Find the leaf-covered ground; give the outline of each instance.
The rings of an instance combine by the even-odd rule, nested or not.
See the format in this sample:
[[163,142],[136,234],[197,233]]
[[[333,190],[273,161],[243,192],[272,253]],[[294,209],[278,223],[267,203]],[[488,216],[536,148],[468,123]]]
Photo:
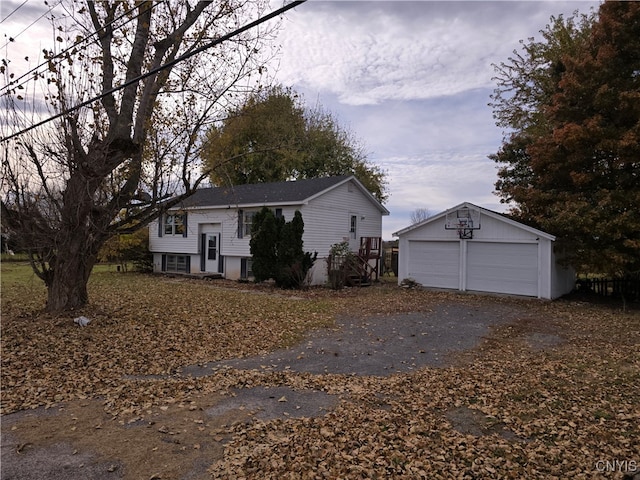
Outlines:
[[[71,317],[52,317],[38,313],[44,302],[44,291],[36,281],[12,281],[3,264],[2,307],[2,410],[4,414],[42,406],[60,408],[66,401],[75,423],[83,410],[73,402],[99,402],[102,411],[114,424],[133,425],[154,418],[154,426],[144,432],[167,436],[179,431],[161,415],[179,411],[184,461],[204,460],[210,467],[207,476],[215,478],[559,478],[622,478],[624,473],[640,473],[640,312],[571,301],[541,302],[533,300],[441,293],[383,285],[361,290],[289,292],[227,282],[209,282],[127,274],[97,273],[90,284],[91,306],[75,315],[85,315],[93,320],[87,328],[76,327]],[[381,377],[224,369],[202,378],[186,379],[172,374],[181,366],[263,353],[292,344],[313,328],[333,328],[335,315],[367,316],[429,311],[448,302],[462,302],[487,308],[507,305],[521,312],[507,325],[496,328],[477,349],[460,355],[447,368],[423,368],[414,372]],[[203,415],[200,407],[232,389],[258,385],[287,386],[300,391],[310,389],[339,395],[340,403],[325,416],[217,423]],[[57,435],[71,442],[108,431],[106,423],[91,416],[91,427],[63,426]],[[125,465],[122,478],[179,478],[180,466],[166,466],[164,474]],[[101,448],[124,461],[136,461],[102,445],[110,437],[102,437]],[[114,429],[113,445],[134,432]],[[220,441],[216,453],[205,448],[206,440]]]
[[[111,398],[114,392],[126,387],[122,376],[163,375],[174,373],[178,367],[211,360],[255,355],[295,342],[309,329],[332,325],[335,308],[325,299],[302,301],[286,293],[271,295],[249,293],[248,286],[175,278],[166,278],[132,274],[98,273],[92,277],[89,292],[92,305],[70,315],[56,317],[39,313],[44,305],[44,289],[36,282],[26,286],[19,283],[2,284],[2,354],[3,413],[45,405],[60,401],[99,395]],[[72,319],[83,315],[92,320],[87,328],[79,328]]]

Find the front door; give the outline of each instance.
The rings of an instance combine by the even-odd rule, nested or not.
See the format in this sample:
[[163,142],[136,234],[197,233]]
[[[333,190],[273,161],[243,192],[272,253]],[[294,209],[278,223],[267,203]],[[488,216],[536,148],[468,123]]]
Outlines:
[[357,252],[360,245],[358,235],[358,218],[357,214],[351,213],[349,215],[349,244],[351,251]]
[[203,245],[204,267],[206,272],[219,272],[220,240],[220,232],[207,232],[203,234]]

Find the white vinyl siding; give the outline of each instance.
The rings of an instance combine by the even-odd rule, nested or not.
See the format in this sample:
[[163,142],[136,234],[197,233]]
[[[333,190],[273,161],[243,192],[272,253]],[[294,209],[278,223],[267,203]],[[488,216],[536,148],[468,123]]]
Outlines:
[[[381,237],[382,233],[382,216],[380,210],[354,185],[350,190],[348,182],[314,199],[300,209],[305,223],[305,229],[303,238],[305,250],[312,252],[317,251],[319,258],[326,257],[329,253],[330,247],[336,243],[351,239],[351,215],[357,215],[357,237]],[[353,244],[359,243],[359,238]]]
[[538,296],[538,244],[502,243],[481,243],[469,242],[467,253],[467,279],[466,290],[473,290],[533,296]]
[[429,242],[413,241],[408,243],[410,263],[407,277],[425,286],[444,288],[459,288],[460,268],[460,246],[458,242]]
[[[326,257],[332,245],[350,238],[350,216],[357,215],[357,237],[381,237],[382,233],[382,212],[378,205],[351,180],[332,188],[302,203],[287,203],[267,204],[270,208],[281,213],[287,222],[292,219],[296,210],[300,210],[304,222],[303,247],[305,251],[318,253],[319,260]],[[215,224],[215,230],[221,234],[217,253],[223,257],[225,278],[239,278],[241,273],[241,259],[250,257],[250,236],[246,235],[238,239],[238,211],[242,210],[243,214],[257,212],[263,205],[247,204],[234,207],[226,206],[188,209],[187,235],[183,237],[175,235],[158,236],[159,225],[157,221],[150,225],[150,251],[154,253],[154,270],[160,271],[159,259],[162,254],[187,254],[192,256],[191,261],[192,268],[200,268],[202,251],[202,237],[203,229]],[[353,242],[359,245],[359,238]]]
[[[215,210],[204,210],[190,211],[188,215],[187,233],[187,237],[177,236],[165,236],[159,237],[157,231],[158,227],[157,222],[150,225],[150,230],[149,247],[151,252],[164,252],[198,254],[200,253],[200,233],[201,225],[206,224],[217,224],[223,236],[233,235],[237,235],[237,214],[235,210]],[[220,249],[220,254],[225,254],[224,249],[224,242],[221,242]],[[248,238],[246,242],[248,244]]]

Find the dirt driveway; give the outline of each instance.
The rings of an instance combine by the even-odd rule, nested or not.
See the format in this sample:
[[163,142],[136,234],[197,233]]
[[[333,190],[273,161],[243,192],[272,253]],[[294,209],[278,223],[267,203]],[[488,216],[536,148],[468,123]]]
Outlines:
[[[414,371],[423,367],[443,367],[459,359],[459,354],[477,347],[492,334],[492,327],[515,323],[528,316],[526,302],[516,303],[489,300],[485,302],[462,303],[450,302],[435,306],[433,310],[394,315],[371,316],[361,320],[340,318],[336,330],[315,332],[297,346],[262,356],[184,367],[177,377],[130,379],[137,382],[175,381],[188,376],[202,382],[231,376],[247,378],[243,388],[194,394],[192,401],[151,408],[142,416],[123,419],[106,414],[99,398],[63,404],[48,410],[40,409],[7,415],[2,418],[2,480],[83,479],[107,480],[124,479],[208,479],[207,467],[222,457],[224,446],[231,439],[230,425],[286,418],[323,416],[341,401],[341,395],[319,389],[297,388],[287,385],[260,384],[260,379],[279,374],[303,375],[306,380],[315,375],[383,376]],[[547,328],[528,336],[536,348],[552,347],[562,342],[562,338]]]

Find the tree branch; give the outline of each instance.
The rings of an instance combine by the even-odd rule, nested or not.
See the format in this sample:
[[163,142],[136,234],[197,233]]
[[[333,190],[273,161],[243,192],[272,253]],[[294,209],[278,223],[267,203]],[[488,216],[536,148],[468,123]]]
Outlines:
[[[102,84],[102,92],[109,92],[113,89],[114,67],[111,49],[111,44],[113,36],[113,30],[112,25],[117,7],[117,2],[110,7],[105,3],[105,7],[107,14],[104,27],[102,25],[95,9],[95,3],[88,0],[87,5],[95,31],[103,31],[104,33],[100,35],[99,40],[102,51],[102,67],[103,71]],[[110,125],[114,125],[117,117],[117,109],[113,92],[102,97],[101,101],[109,119]]]

